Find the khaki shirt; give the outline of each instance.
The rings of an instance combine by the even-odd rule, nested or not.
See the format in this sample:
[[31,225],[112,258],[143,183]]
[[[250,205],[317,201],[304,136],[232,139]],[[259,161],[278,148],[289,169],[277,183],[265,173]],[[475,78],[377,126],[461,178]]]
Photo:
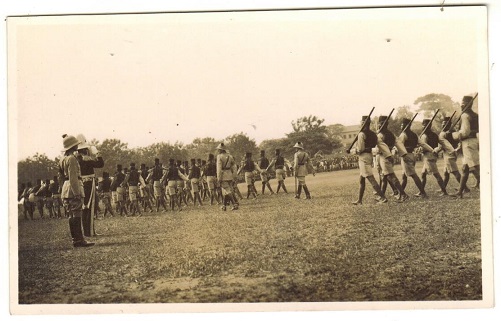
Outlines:
[[[294,164],[293,169],[294,167],[294,173],[297,173],[296,176],[306,176],[308,173],[307,165],[308,165],[310,161],[308,153],[304,151],[299,151],[294,154]],[[302,164],[301,166],[299,163],[300,161]]]
[[217,155],[216,165],[217,177],[218,181],[230,181],[236,179],[237,173],[237,168],[236,163],[232,155],[226,153],[222,153]]
[[63,185],[61,194],[61,198],[75,198],[79,197],[83,198],[85,195],[82,181],[81,176],[80,166],[77,159],[74,155],[69,155],[64,157],[61,161],[60,166],[62,168],[64,175],[66,179]]

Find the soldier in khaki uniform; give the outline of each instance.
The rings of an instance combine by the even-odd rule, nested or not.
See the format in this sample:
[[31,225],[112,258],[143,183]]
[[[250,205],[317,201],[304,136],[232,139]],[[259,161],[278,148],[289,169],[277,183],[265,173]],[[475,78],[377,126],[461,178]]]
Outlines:
[[62,189],[61,195],[64,207],[68,210],[69,216],[69,225],[74,247],[86,247],[93,246],[94,243],[86,241],[83,235],[82,228],[82,216],[83,200],[85,196],[83,185],[81,178],[80,166],[75,154],[79,141],[73,136],[63,135],[64,156],[59,165],[61,173],[64,178],[64,183]]
[[298,185],[296,194],[294,198],[300,199],[302,188],[304,191],[307,199],[312,199],[310,194],[305,180],[308,173],[308,167],[310,164],[310,159],[308,153],[304,151],[303,146],[301,142],[297,142],[293,147],[296,149],[296,153],[294,155],[293,172]]
[[[425,188],[427,180],[427,174],[431,173],[435,177],[440,188],[441,192],[440,196],[448,195],[445,187],[444,182],[439,172],[437,165],[437,155],[435,149],[439,147],[439,142],[438,135],[432,131],[430,121],[431,123],[431,119],[423,119],[422,125],[426,130],[421,137],[422,141],[427,144],[433,149],[432,152],[427,151],[423,151],[423,166],[421,174],[421,178],[423,189]],[[428,126],[428,128],[425,127]]]
[[408,176],[412,177],[419,191],[420,192],[414,196],[425,198],[428,196],[425,192],[421,181],[417,175],[415,169],[416,160],[413,151],[418,146],[422,147],[424,151],[433,152],[433,149],[428,145],[422,142],[416,134],[411,131],[409,124],[411,120],[405,117],[402,121],[401,128],[406,130],[402,132],[395,142],[395,146],[401,159],[401,164],[404,171],[402,179],[402,188],[404,191],[407,184],[407,178]]
[[382,192],[379,185],[374,177],[372,170],[372,163],[373,159],[372,154],[372,150],[377,144],[378,139],[377,134],[370,130],[370,120],[367,116],[363,116],[361,123],[363,127],[358,136],[355,151],[358,154],[359,160],[360,177],[359,184],[359,195],[357,201],[352,202],[353,205],[361,205],[365,189],[365,179],[369,180],[378,197],[377,199],[378,203],[387,203],[387,199]]
[[233,190],[233,183],[236,179],[237,171],[237,167],[233,156],[226,152],[226,148],[222,142],[217,146],[218,156],[217,154],[216,165],[217,179],[221,186],[223,198],[223,204],[221,208],[224,211],[226,211],[226,206],[232,203],[233,205],[232,210],[237,210],[239,205],[236,197]]

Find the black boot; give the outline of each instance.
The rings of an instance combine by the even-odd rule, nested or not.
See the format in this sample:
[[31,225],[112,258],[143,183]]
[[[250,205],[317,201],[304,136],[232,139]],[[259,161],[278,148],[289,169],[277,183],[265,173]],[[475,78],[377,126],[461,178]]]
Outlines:
[[311,199],[311,197],[308,189],[306,185],[303,185],[303,189],[304,189],[306,195],[306,199]]
[[96,243],[88,242],[84,239],[84,237],[82,231],[82,224],[81,217],[75,217],[69,219],[69,225],[74,247],[87,247],[92,246]]
[[91,237],[91,214],[90,209],[84,209],[83,211],[81,221],[82,219],[83,235],[86,237]]

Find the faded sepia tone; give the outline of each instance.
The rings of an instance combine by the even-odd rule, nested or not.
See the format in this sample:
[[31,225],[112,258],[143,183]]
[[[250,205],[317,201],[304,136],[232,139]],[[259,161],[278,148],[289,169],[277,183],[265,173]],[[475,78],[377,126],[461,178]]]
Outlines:
[[[485,7],[456,8],[443,12],[428,8],[372,10],[334,10],[153,14],[9,18],[9,111],[11,164],[15,164],[36,153],[45,154],[51,159],[61,156],[63,134],[85,134],[88,140],[119,139],[133,149],[163,142],[189,144],[197,137],[213,137],[218,142],[233,134],[243,133],[258,144],[291,133],[291,121],[313,114],[325,120],[325,125],[355,125],[375,105],[375,116],[388,114],[392,109],[404,106],[417,111],[416,99],[431,93],[446,94],[459,103],[463,95],[480,94],[475,109],[480,115],[482,164],[481,200],[479,191],[463,201],[446,203],[434,197],[425,203],[407,204],[408,215],[398,227],[405,254],[412,257],[412,244],[404,241],[406,232],[421,237],[424,229],[439,236],[444,226],[429,226],[427,218],[411,229],[414,206],[419,206],[430,219],[437,214],[470,228],[465,235],[474,239],[468,247],[468,261],[456,262],[457,243],[449,254],[439,251],[431,257],[443,263],[414,260],[410,273],[426,284],[429,270],[450,275],[452,280],[462,272],[448,270],[449,264],[468,271],[476,284],[446,285],[443,292],[390,283],[391,268],[398,269],[403,253],[391,253],[396,265],[380,272],[368,262],[384,265],[386,260],[382,253],[364,253],[364,247],[380,237],[385,240],[386,223],[401,208],[366,206],[355,219],[347,204],[356,193],[357,174],[324,173],[308,178],[316,188],[312,202],[290,205],[295,199],[260,199],[257,203],[243,202],[237,217],[201,216],[199,211],[187,211],[186,218],[144,217],[138,222],[99,222],[106,230],[92,250],[101,259],[114,256],[115,246],[127,257],[100,266],[100,284],[92,284],[92,278],[79,290],[43,279],[44,289],[37,289],[36,276],[25,281],[21,265],[12,272],[20,280],[11,286],[21,300],[14,304],[16,311],[30,313],[41,304],[44,311],[53,311],[53,304],[84,303],[194,303],[190,307],[171,305],[128,305],[120,308],[126,311],[208,310],[198,303],[290,302],[281,305],[261,306],[257,310],[285,309],[396,308],[425,307],[479,307],[491,304],[490,211],[490,158]],[[66,245],[66,225],[51,222],[51,231],[41,237],[60,238],[45,244],[37,242],[37,222],[27,226],[15,209],[9,213],[16,232],[12,237],[12,263],[21,255],[29,263],[30,252],[52,247],[50,258],[71,264],[79,254],[93,260],[93,256]],[[334,215],[361,237],[339,254],[336,242],[348,242]],[[138,241],[171,242],[180,252],[168,252],[157,245],[141,254]],[[330,268],[332,261],[318,262],[324,251],[336,253],[342,273]],[[249,305],[219,305],[220,310],[250,310]],[[363,273],[379,275],[376,285],[364,284]],[[285,223],[266,214],[278,207],[282,210]],[[269,256],[263,262],[257,251],[268,241]],[[365,269],[349,261],[352,256],[368,259]],[[92,305],[95,311],[116,311],[116,306]],[[48,291],[50,298],[36,303],[38,292]],[[361,284],[351,287],[342,282],[345,277]],[[457,215],[463,209],[479,216]],[[124,167],[136,159],[122,159]],[[381,301],[379,305],[363,305],[369,301]],[[71,313],[71,304],[59,309]],[[429,242],[439,242],[444,239],[434,236]],[[450,233],[462,237],[453,226]],[[131,245],[128,253],[121,241]],[[429,178],[429,189],[437,187]],[[382,291],[369,292],[374,287],[381,287]],[[21,182],[12,180],[11,189]],[[309,218],[294,212],[312,214]],[[175,244],[176,238],[188,244]],[[180,253],[183,259],[169,255]],[[303,272],[304,280],[295,279]],[[295,263],[305,265],[295,270]],[[191,261],[190,256],[203,259]],[[242,223],[237,228],[234,219]],[[428,251],[417,246],[416,251]]]

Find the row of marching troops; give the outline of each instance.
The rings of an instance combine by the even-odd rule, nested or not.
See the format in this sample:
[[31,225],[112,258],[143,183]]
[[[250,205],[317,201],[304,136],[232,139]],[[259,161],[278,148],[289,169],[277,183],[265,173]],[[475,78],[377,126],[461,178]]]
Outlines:
[[[451,175],[459,182],[459,190],[450,196],[457,198],[462,198],[464,193],[470,192],[467,186],[470,171],[476,179],[475,188],[479,188],[480,178],[479,145],[478,137],[479,129],[478,114],[472,110],[472,103],[477,96],[463,96],[461,107],[461,113],[455,124],[452,123],[454,114],[449,117],[444,117],[440,133],[433,132],[432,123],[439,110],[437,110],[432,119],[424,119],[422,123],[423,129],[419,135],[411,131],[411,124],[417,114],[411,119],[403,118],[401,125],[402,132],[396,137],[387,127],[389,116],[380,116],[378,120],[378,128],[377,133],[370,129],[370,116],[362,116],[361,129],[352,145],[356,147],[351,152],[358,154],[360,173],[358,200],[351,202],[355,205],[362,204],[366,179],[372,185],[378,203],[384,203],[388,201],[385,195],[386,187],[390,185],[398,201],[403,202],[410,199],[405,190],[409,176],[411,177],[419,191],[415,196],[424,198],[428,197],[425,188],[427,181],[427,174],[433,174],[440,189],[440,196],[449,195],[446,189]],[[393,166],[392,148],[396,150],[401,159],[403,173],[401,181],[396,177]],[[375,147],[377,151],[378,167],[382,174],[381,184],[378,184],[373,174],[373,162],[372,151]],[[423,166],[420,177],[415,170],[416,162],[414,150],[419,147],[423,153]],[[444,156],[443,178],[437,166],[437,156],[441,151]],[[457,161],[457,150],[460,145],[463,153],[462,173],[460,173]],[[455,128],[458,123],[460,128]]]
[[[141,208],[153,210],[153,202],[158,212],[162,208],[167,211],[167,201],[171,210],[180,209],[190,201],[201,207],[203,198],[209,198],[211,205],[217,202],[225,212],[228,206],[233,210],[239,209],[239,199],[243,198],[237,186],[237,176],[243,173],[247,187],[247,198],[258,195],[253,176],[258,172],[262,182],[262,195],[267,187],[272,195],[282,190],[287,193],[285,182],[287,168],[293,168],[296,184],[296,198],[300,198],[303,190],[307,199],[311,198],[305,179],[311,164],[309,156],[304,150],[301,141],[295,144],[294,164],[292,165],[283,157],[277,148],[274,159],[268,161],[263,150],[258,162],[253,161],[251,153],[247,153],[239,167],[222,142],[215,148],[217,155],[209,154],[207,161],[191,159],[191,164],[170,159],[168,166],[164,167],[157,158],[153,167],[148,169],[143,163],[138,170],[133,162],[128,169],[119,164],[112,178],[106,171],[100,181],[95,175],[94,169],[104,167],[104,161],[95,147],[88,144],[82,135],[76,136],[63,135],[64,156],[60,162],[59,178],[62,183],[59,190],[64,209],[69,218],[69,225],[74,247],[87,247],[95,244],[86,240],[85,236],[97,236],[94,222],[99,194],[106,211],[113,215],[112,201],[115,205],[115,210],[122,215],[141,215]],[[278,184],[276,192],[273,191],[269,182],[269,171],[274,168]]]

